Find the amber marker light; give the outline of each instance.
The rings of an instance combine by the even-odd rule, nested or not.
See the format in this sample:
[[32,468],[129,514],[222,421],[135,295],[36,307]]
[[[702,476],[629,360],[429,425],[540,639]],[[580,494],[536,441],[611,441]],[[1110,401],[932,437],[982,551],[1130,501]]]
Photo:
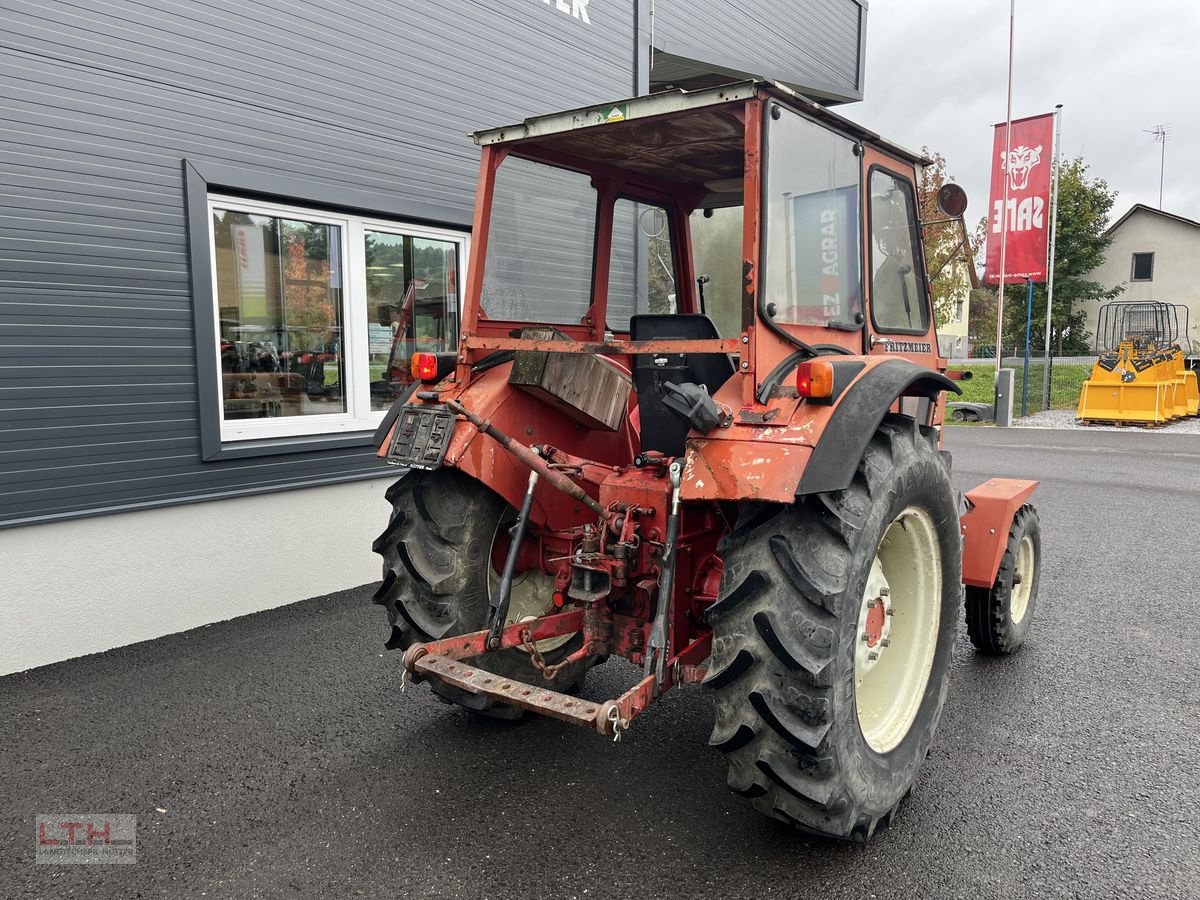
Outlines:
[[414,378],[425,383],[435,383],[438,379],[438,362],[437,357],[434,353],[424,352],[413,353],[410,364],[411,373]]
[[812,359],[801,363],[797,368],[797,387],[799,395],[804,398],[821,399],[828,398],[833,394],[834,380],[834,371],[833,366],[828,360]]

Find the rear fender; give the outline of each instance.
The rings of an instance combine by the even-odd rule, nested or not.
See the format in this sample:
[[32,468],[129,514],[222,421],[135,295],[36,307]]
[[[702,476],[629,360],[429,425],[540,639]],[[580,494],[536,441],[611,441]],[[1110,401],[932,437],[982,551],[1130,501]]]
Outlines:
[[840,490],[849,486],[868,443],[892,405],[902,396],[920,396],[936,401],[942,391],[962,392],[957,384],[942,374],[901,358],[885,358],[877,364],[866,369],[838,399],[832,416],[823,431],[796,489],[797,495]]
[[[688,441],[681,495],[685,500],[758,500],[791,504],[798,495],[848,488],[868,443],[889,409],[903,396],[920,396],[936,400],[942,391],[960,391],[957,385],[943,375],[902,358],[874,356],[857,357],[839,356],[831,361],[855,368],[856,376],[843,387],[835,381],[836,396],[831,403],[777,395],[767,400],[766,410],[746,408],[735,414],[731,426]],[[740,388],[732,378],[714,399],[737,411],[740,405]]]
[[963,584],[988,589],[994,585],[1016,513],[1034,492],[1039,483],[1035,481],[996,478],[988,481],[965,494],[968,508],[959,521],[963,538]]

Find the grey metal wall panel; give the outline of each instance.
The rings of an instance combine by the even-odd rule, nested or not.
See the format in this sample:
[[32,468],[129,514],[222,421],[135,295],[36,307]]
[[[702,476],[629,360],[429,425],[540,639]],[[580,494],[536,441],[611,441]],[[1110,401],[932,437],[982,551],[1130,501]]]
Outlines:
[[634,9],[624,0],[589,0],[589,25],[537,0],[360,0],[351,6],[303,0],[8,0],[0,54],[0,285],[0,525],[386,474],[367,446],[201,462],[199,403],[182,159],[217,172],[229,167],[302,186],[293,202],[332,196],[378,196],[381,209],[421,209],[428,221],[469,222],[478,157],[466,132],[544,112],[626,96],[634,91]]
[[796,84],[826,94],[847,99],[862,99],[861,60],[867,5],[860,0],[657,0],[653,4],[653,44],[656,49],[677,56],[704,61],[716,66]]

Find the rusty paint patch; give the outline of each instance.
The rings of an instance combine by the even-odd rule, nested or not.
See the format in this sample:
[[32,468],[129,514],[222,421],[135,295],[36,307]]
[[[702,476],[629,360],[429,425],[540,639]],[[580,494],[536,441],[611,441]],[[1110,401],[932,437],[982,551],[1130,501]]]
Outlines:
[[787,444],[717,440],[692,440],[686,453],[681,495],[683,500],[763,500],[791,504],[811,448],[796,444]]
[[750,425],[763,425],[779,417],[780,411],[778,408],[769,408],[762,411],[757,411],[750,409],[744,409],[739,412],[738,418],[742,423]]
[[646,353],[726,353],[741,355],[745,350],[738,339],[681,340],[669,339],[646,341],[625,341],[593,342],[570,340],[546,340],[474,336],[466,338],[461,345],[468,350],[490,351],[496,350],[531,351],[545,351],[623,356]]

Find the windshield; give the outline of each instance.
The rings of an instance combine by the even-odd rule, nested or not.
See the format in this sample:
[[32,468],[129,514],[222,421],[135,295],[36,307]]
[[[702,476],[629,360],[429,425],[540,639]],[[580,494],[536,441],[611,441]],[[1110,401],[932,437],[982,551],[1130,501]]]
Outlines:
[[859,157],[854,154],[854,143],[778,105],[780,117],[769,121],[766,185],[766,232],[765,301],[776,322],[858,329],[862,322],[859,209],[860,183]]
[[593,260],[597,199],[590,176],[509,155],[496,171],[480,305],[490,319],[559,324],[580,324],[591,305]]

